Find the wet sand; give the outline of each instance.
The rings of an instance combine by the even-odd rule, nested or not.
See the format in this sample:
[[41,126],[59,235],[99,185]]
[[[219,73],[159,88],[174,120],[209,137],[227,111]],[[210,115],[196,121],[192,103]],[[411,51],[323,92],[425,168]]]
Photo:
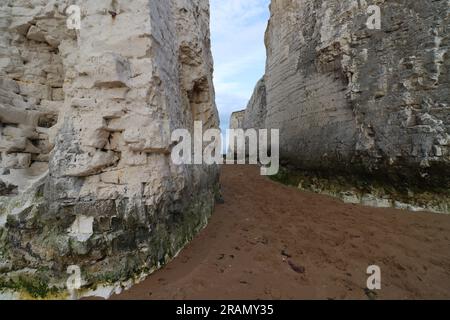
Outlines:
[[[450,299],[450,216],[427,213],[415,213],[390,209],[380,209],[344,204],[340,201],[329,197],[300,191],[295,188],[279,184],[259,175],[259,169],[254,166],[223,166],[221,179],[224,204],[218,204],[209,225],[175,260],[140,284],[111,299],[432,299]],[[366,289],[367,269],[369,265],[379,265],[382,275],[382,290],[371,292]]]

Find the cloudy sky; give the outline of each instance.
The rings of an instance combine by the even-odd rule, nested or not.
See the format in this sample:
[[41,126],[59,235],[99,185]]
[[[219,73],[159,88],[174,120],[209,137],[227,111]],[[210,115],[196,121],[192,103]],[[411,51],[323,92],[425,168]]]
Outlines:
[[211,29],[212,45],[215,67],[214,79],[216,94],[216,100],[220,115],[222,130],[228,128],[230,116],[232,112],[245,109],[246,105],[252,94],[255,85],[264,73],[265,65],[265,58],[264,35],[269,17],[269,7],[270,0],[211,0]]

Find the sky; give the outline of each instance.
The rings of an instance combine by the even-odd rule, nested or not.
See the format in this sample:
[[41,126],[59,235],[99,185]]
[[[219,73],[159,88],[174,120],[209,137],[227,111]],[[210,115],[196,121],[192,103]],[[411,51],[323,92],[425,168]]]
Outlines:
[[270,0],[211,0],[211,31],[212,49],[214,60],[214,82],[216,93],[216,101],[219,112],[223,133],[229,126],[229,120],[232,112],[245,109],[257,82],[264,74],[265,69],[266,53],[264,43],[264,35],[269,17],[269,6]]

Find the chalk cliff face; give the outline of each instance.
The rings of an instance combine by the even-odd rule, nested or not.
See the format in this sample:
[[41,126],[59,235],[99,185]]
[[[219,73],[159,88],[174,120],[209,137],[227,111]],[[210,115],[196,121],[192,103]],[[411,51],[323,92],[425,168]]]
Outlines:
[[[273,0],[270,7],[271,17],[266,34],[267,62],[264,80],[265,91],[259,83],[246,113],[246,127],[259,127],[263,121],[266,128],[280,129],[280,150],[283,161],[293,167],[314,171],[327,171],[376,176],[395,184],[446,189],[450,189],[450,78],[449,38],[448,33],[450,24],[449,1],[443,0],[429,2],[401,0],[386,1],[290,0]],[[381,10],[381,30],[372,30],[365,24],[373,13],[368,11],[368,5],[378,5]],[[264,114],[263,119],[255,116],[255,110],[260,110],[256,114]]]
[[245,112],[244,110],[241,111],[233,112],[230,119],[230,129],[239,129],[243,128]]
[[244,129],[265,129],[265,121],[267,109],[266,92],[265,81],[264,77],[259,80],[256,86],[253,94],[245,110],[243,124]]
[[84,287],[130,280],[141,274],[147,274],[169,260],[205,225],[213,209],[218,173],[216,166],[174,166],[171,161],[171,132],[178,128],[193,129],[193,121],[202,121],[205,129],[218,127],[218,116],[214,100],[209,32],[209,4],[207,0],[179,0],[159,1],[141,0],[75,1],[81,9],[81,30],[67,29],[65,11],[72,1],[6,0],[0,6],[0,288],[18,292],[27,290],[34,298],[65,290],[68,265],[80,266]]

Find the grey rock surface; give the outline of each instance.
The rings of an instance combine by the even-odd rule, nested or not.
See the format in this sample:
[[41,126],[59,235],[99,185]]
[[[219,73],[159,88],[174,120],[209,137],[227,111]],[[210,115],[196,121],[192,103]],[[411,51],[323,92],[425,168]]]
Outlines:
[[[376,177],[396,185],[450,189],[450,71],[449,44],[450,8],[448,0],[426,1],[394,0],[390,1],[288,0],[273,0],[270,7],[271,16],[266,35],[267,60],[265,77],[265,95],[259,83],[248,106],[244,122],[246,127],[259,127],[263,123],[266,128],[280,129],[280,152],[285,164],[302,170],[342,173]],[[368,5],[378,5],[381,10],[381,29],[369,29],[366,23],[371,15]],[[260,114],[266,114],[261,121]]]
[[259,80],[256,86],[252,96],[246,108],[243,123],[243,129],[265,129],[265,120],[267,112],[266,90],[264,77]]

